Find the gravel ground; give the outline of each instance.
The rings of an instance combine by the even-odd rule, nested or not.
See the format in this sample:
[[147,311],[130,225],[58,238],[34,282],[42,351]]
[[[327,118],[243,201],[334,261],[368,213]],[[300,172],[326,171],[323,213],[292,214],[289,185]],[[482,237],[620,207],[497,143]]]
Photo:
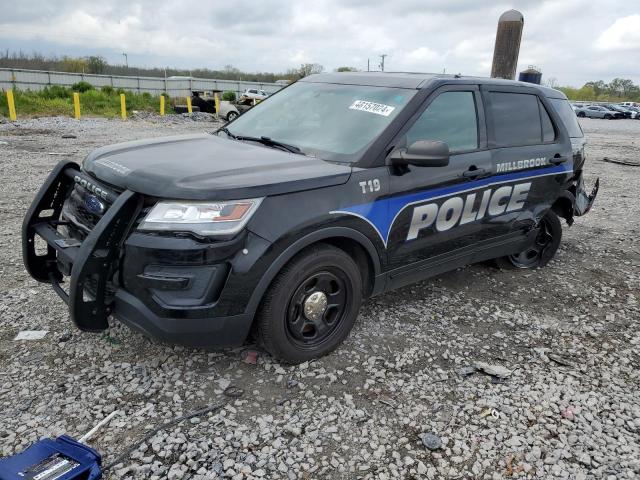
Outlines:
[[[589,139],[587,181],[601,177],[601,192],[591,213],[566,229],[559,253],[547,268],[533,271],[499,271],[487,265],[475,265],[365,302],[353,334],[333,355],[295,367],[280,365],[260,351],[254,364],[251,348],[213,353],[159,344],[116,324],[104,334],[83,334],[70,325],[65,307],[51,289],[30,279],[22,267],[19,232],[24,211],[53,165],[63,157],[80,161],[91,149],[107,143],[152,136],[211,130],[213,125],[179,118],[161,119],[151,117],[123,122],[115,120],[47,118],[0,125],[1,207],[3,218],[0,234],[0,456],[14,454],[40,438],[66,433],[78,437],[115,409],[121,412],[88,443],[103,453],[106,464],[154,426],[202,406],[226,402],[222,409],[203,414],[156,434],[108,472],[106,478],[198,479],[227,478],[313,479],[398,478],[635,478],[640,476],[640,346],[638,297],[640,289],[640,223],[637,208],[640,185],[640,168],[601,162],[602,157],[639,160],[640,122],[587,120],[582,123]],[[13,341],[18,330],[49,330],[42,341]],[[472,369],[477,361],[504,368],[504,380]],[[237,400],[222,393],[229,384],[245,392]]]

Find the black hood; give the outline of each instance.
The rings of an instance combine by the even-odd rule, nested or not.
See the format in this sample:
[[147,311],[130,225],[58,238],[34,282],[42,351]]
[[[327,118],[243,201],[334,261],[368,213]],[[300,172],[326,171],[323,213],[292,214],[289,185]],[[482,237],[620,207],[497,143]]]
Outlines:
[[99,180],[119,188],[161,198],[200,200],[228,200],[259,197],[346,183],[351,172],[350,166],[331,163],[312,157],[307,157],[252,143],[236,141],[207,134],[196,134],[167,137],[123,143],[99,148],[88,155],[83,164],[83,169]]

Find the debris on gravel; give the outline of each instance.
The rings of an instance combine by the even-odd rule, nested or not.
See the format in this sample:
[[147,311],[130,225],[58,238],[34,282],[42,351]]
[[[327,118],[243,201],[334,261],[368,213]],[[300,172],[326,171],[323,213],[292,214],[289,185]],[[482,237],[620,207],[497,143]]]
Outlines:
[[432,451],[442,448],[442,440],[437,435],[430,433],[426,433],[421,436],[422,444],[428,449]]
[[[126,120],[51,118],[25,119],[0,125],[1,148],[0,315],[0,457],[15,454],[37,440],[65,433],[78,438],[116,409],[120,412],[87,443],[102,453],[106,466],[156,427],[203,406],[225,402],[225,406],[154,433],[105,474],[105,479],[381,479],[499,478],[631,479],[640,477],[640,304],[640,217],[638,211],[640,169],[588,159],[608,157],[637,161],[640,122],[581,120],[587,139],[586,185],[601,177],[601,188],[592,211],[565,230],[557,257],[544,269],[503,271],[481,263],[365,301],[350,338],[331,355],[296,366],[279,364],[263,351],[255,356],[256,363],[245,363],[242,349],[214,352],[156,343],[116,322],[102,335],[75,331],[66,307],[49,286],[36,283],[26,274],[21,260],[20,231],[24,212],[53,166],[60,160],[81,161],[94,147],[147,137],[211,131],[220,123],[195,122],[178,114]],[[494,378],[475,373],[474,359],[510,370],[508,381],[493,383]],[[41,341],[12,341],[22,330],[49,330]],[[68,133],[78,137],[72,141],[60,138]],[[425,443],[426,433],[440,440]]]
[[474,364],[475,369],[483,372],[489,375],[502,379],[509,378],[507,377],[511,376],[512,371],[502,366],[498,365],[494,365],[484,362],[477,361]]

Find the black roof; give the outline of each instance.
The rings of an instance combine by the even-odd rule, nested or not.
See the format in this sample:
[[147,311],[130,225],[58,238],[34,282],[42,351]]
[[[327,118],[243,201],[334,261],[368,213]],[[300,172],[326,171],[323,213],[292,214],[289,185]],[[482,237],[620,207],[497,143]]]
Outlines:
[[419,89],[429,87],[433,83],[470,83],[503,86],[522,86],[539,89],[546,97],[567,99],[564,93],[554,89],[531,83],[503,79],[446,74],[403,72],[336,72],[330,73],[313,74],[299,81],[306,82],[333,83],[340,84],[362,85],[397,88]]

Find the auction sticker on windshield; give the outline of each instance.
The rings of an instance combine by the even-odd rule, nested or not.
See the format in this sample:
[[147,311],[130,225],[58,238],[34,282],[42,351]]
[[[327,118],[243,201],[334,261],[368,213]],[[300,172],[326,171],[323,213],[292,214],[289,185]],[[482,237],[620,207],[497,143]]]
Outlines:
[[396,107],[383,104],[376,103],[363,100],[356,100],[349,108],[349,109],[362,111],[376,114],[384,116],[389,116]]

